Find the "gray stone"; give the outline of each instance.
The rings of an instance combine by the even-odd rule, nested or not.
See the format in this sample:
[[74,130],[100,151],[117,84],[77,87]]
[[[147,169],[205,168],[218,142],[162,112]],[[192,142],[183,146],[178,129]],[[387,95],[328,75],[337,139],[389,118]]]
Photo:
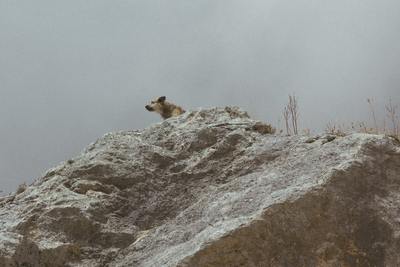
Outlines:
[[0,200],[0,266],[183,266],[400,266],[400,145],[395,139],[381,135],[354,134],[338,138],[317,138],[311,143],[308,136],[290,136],[272,135],[273,128],[263,123],[250,119],[247,113],[237,108],[215,108],[188,112],[178,117],[169,119],[140,131],[127,131],[108,134],[87,147],[82,154],[52,169],[23,191]]

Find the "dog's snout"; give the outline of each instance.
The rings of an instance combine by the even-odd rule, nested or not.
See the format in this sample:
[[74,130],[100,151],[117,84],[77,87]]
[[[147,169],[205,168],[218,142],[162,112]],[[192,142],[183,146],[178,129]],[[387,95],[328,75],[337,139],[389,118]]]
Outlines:
[[151,106],[147,105],[145,107],[148,111],[152,111],[153,109]]

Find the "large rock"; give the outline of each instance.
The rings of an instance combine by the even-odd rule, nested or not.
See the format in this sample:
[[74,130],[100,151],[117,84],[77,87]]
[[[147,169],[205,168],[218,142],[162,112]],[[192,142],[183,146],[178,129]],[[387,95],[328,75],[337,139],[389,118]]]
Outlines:
[[190,111],[179,117],[170,119],[143,130],[108,134],[91,145],[79,156],[68,161],[49,171],[32,185],[14,195],[0,199],[0,266],[157,266],[382,266],[400,266],[400,146],[395,139],[379,135],[355,134],[344,137],[326,136],[316,137],[272,135],[270,126],[250,119],[245,112],[235,108]]

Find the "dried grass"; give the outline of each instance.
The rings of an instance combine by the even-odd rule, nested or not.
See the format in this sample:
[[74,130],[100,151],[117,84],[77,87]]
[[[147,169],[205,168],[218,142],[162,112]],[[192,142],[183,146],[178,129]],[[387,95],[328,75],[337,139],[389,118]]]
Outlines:
[[[394,105],[391,99],[390,99],[388,104],[385,107],[385,117],[379,120],[376,114],[374,103],[373,99],[369,98],[367,100],[370,112],[370,120],[372,123],[371,127],[367,122],[363,122],[351,123],[350,127],[343,124],[338,124],[328,123],[325,131],[330,134],[340,135],[342,136],[352,132],[358,132],[372,134],[383,134],[394,137],[395,139],[400,140],[400,118],[398,113],[399,105]],[[389,125],[388,127],[386,119],[390,120],[389,121]]]

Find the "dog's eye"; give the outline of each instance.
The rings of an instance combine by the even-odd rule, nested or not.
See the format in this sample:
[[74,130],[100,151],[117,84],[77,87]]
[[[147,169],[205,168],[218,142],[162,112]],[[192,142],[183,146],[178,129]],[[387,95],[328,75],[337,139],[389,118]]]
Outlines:
[[151,101],[151,104],[154,104],[155,102],[156,101]]

